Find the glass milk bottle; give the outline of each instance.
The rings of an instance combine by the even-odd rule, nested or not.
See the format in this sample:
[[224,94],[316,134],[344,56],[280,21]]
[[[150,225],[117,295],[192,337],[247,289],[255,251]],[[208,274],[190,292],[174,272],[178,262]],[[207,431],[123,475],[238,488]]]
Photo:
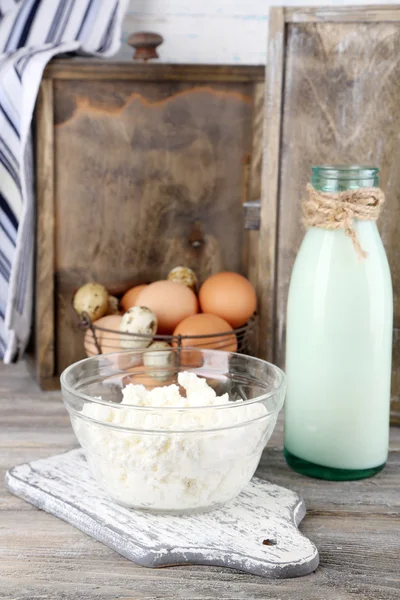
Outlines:
[[285,455],[287,462],[294,470],[307,475],[332,480],[351,480],[372,476],[383,468],[387,459],[389,430],[393,303],[391,277],[386,255],[376,224],[384,194],[378,188],[378,169],[358,166],[320,166],[312,168],[312,186],[308,186],[309,202],[302,205],[306,223],[310,225],[298,253],[291,277],[287,313],[286,366],[288,388],[285,409]]

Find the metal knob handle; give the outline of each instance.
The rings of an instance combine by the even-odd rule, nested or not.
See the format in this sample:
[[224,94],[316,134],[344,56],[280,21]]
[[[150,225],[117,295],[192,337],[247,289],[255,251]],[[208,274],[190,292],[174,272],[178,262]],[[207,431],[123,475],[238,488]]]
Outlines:
[[128,44],[132,46],[135,49],[133,59],[146,61],[150,59],[158,58],[158,54],[156,49],[163,41],[162,35],[150,32],[138,32],[131,35],[128,39]]

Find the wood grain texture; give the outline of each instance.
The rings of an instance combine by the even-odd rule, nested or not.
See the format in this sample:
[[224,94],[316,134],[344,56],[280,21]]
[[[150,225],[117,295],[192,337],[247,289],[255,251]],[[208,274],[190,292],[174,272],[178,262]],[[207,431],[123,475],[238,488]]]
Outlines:
[[37,377],[42,381],[54,375],[55,366],[54,353],[54,212],[54,145],[53,104],[53,84],[52,80],[45,80],[40,88],[36,113],[36,136],[38,141],[36,166],[37,170],[37,187],[36,191],[37,211],[36,258],[35,348]]
[[[252,146],[251,156],[249,158],[249,172],[245,197],[245,201],[259,201],[261,197],[261,180],[263,153],[265,117],[264,116],[264,83],[259,83],[254,86],[253,107]],[[255,230],[248,230],[246,233],[247,239],[244,247],[247,252],[245,267],[247,276],[257,290],[258,282],[259,231]]]
[[[30,376],[24,362],[10,366],[0,365],[0,421],[0,512],[0,597],[4,600],[41,600],[45,597],[55,600],[155,600],[160,598],[178,600],[266,600],[297,600],[305,598],[309,600],[397,600],[400,583],[398,567],[399,545],[398,525],[400,517],[398,495],[400,471],[400,429],[392,428],[389,466],[374,479],[358,482],[354,488],[351,482],[340,484],[318,481],[296,475],[285,465],[282,454],[282,424],[280,420],[261,463],[257,475],[300,492],[306,500],[308,512],[299,529],[320,548],[321,565],[314,574],[298,579],[273,581],[216,567],[190,566],[152,570],[139,567],[67,524],[41,511],[7,492],[3,483],[5,470],[15,465],[66,450],[74,446],[74,436],[58,392],[43,393]],[[368,511],[364,512],[363,498]]]
[[262,187],[262,197],[260,217],[260,223],[258,273],[258,285],[260,321],[259,352],[260,357],[273,361],[275,353],[274,327],[275,299],[276,258],[276,239],[278,224],[278,206],[281,135],[281,107],[283,87],[284,45],[284,12],[282,8],[276,8],[271,12],[269,27],[268,54],[270,67],[267,72],[265,99],[265,140],[263,164]]
[[[45,172],[43,161],[54,148],[54,179],[49,184],[54,192],[54,229],[50,224],[40,244],[54,268],[54,317],[49,320],[42,310],[37,317],[39,331],[45,318],[55,327],[51,341],[55,348],[51,364],[42,379],[42,387],[52,389],[58,381],[49,375],[58,375],[69,364],[84,357],[82,332],[77,329],[77,318],[71,303],[75,290],[88,280],[96,280],[106,285],[111,293],[120,294],[135,284],[165,278],[170,269],[179,264],[185,264],[193,268],[201,281],[213,272],[221,270],[246,271],[243,259],[248,239],[244,236],[242,202],[246,179],[246,165],[252,158],[253,113],[261,104],[253,101],[256,86],[263,78],[263,68],[127,64],[78,60],[55,60],[46,71],[43,87],[54,89],[54,96],[44,96],[40,115],[52,115],[44,127],[54,126],[50,145],[42,134],[37,137],[39,170]],[[251,175],[260,169],[258,158]],[[44,301],[38,289],[38,304]],[[44,276],[40,267],[37,278]],[[43,175],[41,186],[48,181]],[[49,343],[46,353],[52,354]]]
[[[263,153],[265,120],[264,101],[264,90],[265,86],[264,82],[254,84],[253,105],[252,148],[248,163],[248,174],[244,199],[246,201],[260,201],[261,195],[261,178]],[[259,253],[259,230],[246,230],[244,235],[243,254],[244,252],[243,270],[250,281],[256,289],[258,298],[261,298],[258,289]],[[259,345],[259,328],[257,325],[250,334],[249,347],[255,355],[258,355]]]
[[[400,112],[398,106],[400,90],[400,10],[391,7],[391,17],[396,13],[398,19],[385,20],[385,11],[375,11],[375,23],[371,20],[369,11],[360,7],[355,12],[357,18],[351,23],[341,21],[340,16],[354,13],[338,10],[335,22],[320,22],[320,8],[306,10],[303,22],[288,23],[284,30],[286,39],[284,63],[278,61],[272,85],[279,86],[283,75],[285,83],[283,96],[271,86],[274,101],[280,101],[279,109],[282,113],[282,153],[275,149],[275,157],[279,159],[280,183],[275,195],[266,199],[267,206],[278,198],[279,206],[276,285],[275,358],[278,364],[284,365],[286,326],[286,307],[289,279],[295,257],[304,233],[301,223],[300,203],[310,177],[312,164],[371,164],[379,167],[381,187],[386,191],[387,200],[378,224],[388,256],[392,274],[394,290],[394,340],[392,393],[393,397],[392,410],[393,418],[400,413],[400,340],[398,334],[400,323],[400,257],[398,243],[400,232],[399,208],[400,202],[400,177],[398,167],[400,156]],[[291,21],[296,10],[284,16]],[[272,73],[270,62],[268,72]]]
[[377,4],[368,6],[336,6],[300,7],[288,7],[284,9],[285,13],[285,20],[287,23],[316,22],[341,22],[339,23],[350,22],[356,23],[365,22],[396,22],[400,21],[399,11],[397,7],[392,5],[381,5]]
[[251,152],[252,87],[247,84],[201,86],[171,82],[166,86],[150,83],[119,82],[118,87],[112,82],[75,82],[73,88],[64,82],[55,81],[56,216],[56,246],[55,261],[57,296],[56,316],[58,372],[84,355],[82,337],[76,330],[76,316],[71,306],[72,296],[78,286],[89,280],[99,281],[110,289],[127,289],[133,285],[165,278],[171,268],[183,263],[195,270],[200,282],[212,273],[222,270],[242,271],[243,219],[241,200],[244,172],[243,157]]
[[113,80],[121,81],[125,80],[134,81],[170,81],[203,82],[233,82],[237,83],[244,82],[264,82],[265,67],[261,65],[253,66],[176,64],[138,63],[133,63],[131,59],[120,62],[78,58],[55,59],[47,66],[44,72],[44,78],[80,80]]
[[148,567],[160,567],[189,564],[196,564],[225,567],[269,578],[287,578],[307,575],[317,568],[319,560],[317,548],[297,530],[307,510],[300,496],[287,489],[254,477],[239,496],[227,504],[213,511],[201,514],[175,515],[158,515],[143,511],[132,511],[117,504],[102,491],[91,476],[83,450],[79,449],[15,467],[7,471],[5,479],[8,490],[37,507],[71,524],[137,564]]

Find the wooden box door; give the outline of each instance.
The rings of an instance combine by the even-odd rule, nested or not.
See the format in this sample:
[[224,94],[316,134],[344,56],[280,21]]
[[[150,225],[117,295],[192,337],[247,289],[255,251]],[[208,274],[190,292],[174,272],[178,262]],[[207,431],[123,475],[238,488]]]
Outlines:
[[117,64],[55,61],[46,71],[40,95],[37,120],[38,188],[38,277],[36,318],[40,379],[52,378],[73,362],[84,357],[82,337],[71,303],[74,291],[85,282],[92,280],[103,283],[111,293],[121,293],[132,285],[164,278],[172,267],[183,265],[193,268],[201,281],[215,271],[230,270],[247,273],[251,259],[244,229],[243,202],[248,196],[249,174],[257,169],[252,163],[256,92],[263,80],[263,68],[240,68]]

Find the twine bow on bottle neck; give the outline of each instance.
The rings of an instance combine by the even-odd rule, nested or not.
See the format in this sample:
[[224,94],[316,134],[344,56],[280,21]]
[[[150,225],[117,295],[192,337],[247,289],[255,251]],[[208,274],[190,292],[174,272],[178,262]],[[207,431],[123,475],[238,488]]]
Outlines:
[[303,201],[302,206],[305,226],[325,228],[331,230],[344,229],[346,235],[349,236],[359,259],[367,258],[367,254],[360,245],[353,223],[354,219],[376,221],[379,216],[385,197],[383,191],[379,188],[374,187],[362,188],[335,193],[322,192],[315,189],[312,185],[308,183],[307,188],[308,198]]

